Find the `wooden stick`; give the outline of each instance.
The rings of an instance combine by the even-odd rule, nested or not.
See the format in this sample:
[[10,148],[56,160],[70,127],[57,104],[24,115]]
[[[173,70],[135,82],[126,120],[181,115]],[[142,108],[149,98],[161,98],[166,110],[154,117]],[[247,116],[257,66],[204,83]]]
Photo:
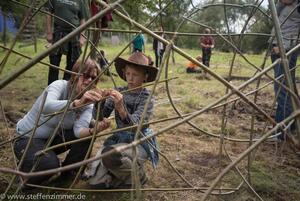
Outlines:
[[[139,87],[137,87],[119,92],[122,94],[126,93],[139,89],[149,86],[153,85],[153,82],[149,82],[149,83],[143,85]],[[68,108],[68,111],[79,109],[91,104],[93,103],[86,103],[88,104],[84,104],[84,105],[72,108]],[[57,111],[57,112],[46,114],[43,116],[47,117],[57,115],[62,113],[64,111]],[[165,82],[175,79],[179,78],[177,77],[172,77],[174,78],[164,79],[159,81],[159,83]],[[111,96],[106,96],[99,100],[100,101],[101,101],[105,100]]]

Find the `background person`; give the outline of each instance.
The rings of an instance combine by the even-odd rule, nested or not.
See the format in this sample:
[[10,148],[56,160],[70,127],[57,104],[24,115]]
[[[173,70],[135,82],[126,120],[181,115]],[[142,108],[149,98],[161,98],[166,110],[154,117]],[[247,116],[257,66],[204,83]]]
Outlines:
[[[189,61],[186,69],[186,73],[200,73],[202,72],[201,69],[199,69],[198,65],[190,61]],[[202,59],[200,55],[199,55],[195,58],[200,62],[202,62]]]
[[[165,52],[165,46],[166,48],[165,44],[164,44],[158,40],[154,38],[153,41],[153,49],[155,56],[155,63],[156,67],[159,67],[160,63],[161,64],[164,52]],[[162,32],[160,36],[163,38],[165,38],[163,27],[159,27],[161,28],[158,30]]]
[[140,34],[137,34],[132,42],[133,46],[133,53],[136,52],[145,52],[145,41],[144,36],[141,32]]
[[[212,48],[214,48],[215,43],[213,37],[209,35],[205,35],[200,38],[200,46],[202,49],[202,61],[205,66],[209,67],[210,65],[210,61],[212,52]],[[207,27],[204,31],[205,34],[210,34],[211,32],[212,31],[208,28]]]
[[[277,12],[280,25],[281,23],[281,33],[283,37],[283,44],[286,52],[287,52],[299,43],[300,19],[300,9],[295,9],[297,5],[297,0],[280,0],[276,5]],[[283,88],[278,84],[274,81],[274,90],[277,102],[275,118],[275,122],[280,122],[289,116],[293,111],[292,103],[290,94]],[[276,38],[272,42],[271,61],[274,62],[280,58],[279,49]],[[289,69],[293,69],[296,65],[297,59],[299,53],[299,49],[288,57],[289,62]],[[274,67],[274,77],[276,78],[284,74],[284,68],[281,62]],[[292,82],[296,92],[297,92],[295,78],[295,70],[290,70]],[[284,77],[279,80],[286,86],[286,80]],[[293,133],[295,129],[295,123],[291,127],[291,133]],[[277,137],[282,140],[285,138],[283,134]],[[293,10],[293,12],[286,20],[286,18]],[[272,33],[274,33],[274,29],[273,27]]]
[[[84,23],[87,18],[87,13],[85,5],[83,0],[71,0],[65,1],[57,0],[48,0],[45,7],[48,12],[57,16],[77,27]],[[56,66],[60,66],[61,58],[63,54],[66,55],[66,69],[71,70],[74,64],[80,56],[81,52],[81,47],[85,42],[86,40],[81,33],[79,36],[73,38],[62,46],[50,53],[49,58],[51,64]],[[57,18],[54,18],[50,15],[46,15],[46,28],[47,34],[46,38],[49,43],[53,44],[61,39],[67,35],[74,30],[74,27],[67,23]],[[59,70],[54,68],[49,68],[48,81],[48,85],[59,78]],[[71,75],[65,72],[63,78],[66,80],[70,79]]]
[[101,70],[104,70],[109,63],[105,56],[105,54],[104,50],[100,50],[100,53],[97,58],[98,62],[100,66]]

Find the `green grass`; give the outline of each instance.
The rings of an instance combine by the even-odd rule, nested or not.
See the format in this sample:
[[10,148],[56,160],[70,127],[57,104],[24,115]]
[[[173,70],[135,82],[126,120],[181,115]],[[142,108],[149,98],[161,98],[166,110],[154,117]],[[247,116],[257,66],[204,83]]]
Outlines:
[[300,196],[299,187],[300,183],[300,179],[298,175],[293,174],[293,171],[287,171],[287,169],[283,167],[281,168],[270,167],[269,165],[260,161],[254,163],[252,167],[252,173],[251,171],[252,176],[253,186],[259,194],[272,199],[269,200],[287,200],[294,201],[298,200]]

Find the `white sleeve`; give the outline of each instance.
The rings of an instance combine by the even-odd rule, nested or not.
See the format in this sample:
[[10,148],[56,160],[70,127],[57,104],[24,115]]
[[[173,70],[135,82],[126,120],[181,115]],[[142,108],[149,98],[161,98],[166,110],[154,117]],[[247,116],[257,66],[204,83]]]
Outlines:
[[89,128],[90,123],[92,118],[93,104],[87,105],[89,106],[84,107],[78,118],[75,120],[73,128],[74,134],[77,138],[80,138],[80,133],[83,128]]
[[48,93],[44,106],[43,111],[43,113],[50,113],[59,111],[63,109],[67,104],[68,100],[59,100],[62,99],[64,93],[66,93],[66,86],[64,82],[60,80],[59,80],[50,84],[46,90]]

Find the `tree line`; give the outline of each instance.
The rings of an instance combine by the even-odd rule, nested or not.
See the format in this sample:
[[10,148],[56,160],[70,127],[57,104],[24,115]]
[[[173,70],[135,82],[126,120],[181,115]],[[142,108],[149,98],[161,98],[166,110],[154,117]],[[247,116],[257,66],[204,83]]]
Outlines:
[[[237,34],[242,31],[245,33],[270,33],[272,24],[268,7],[259,5],[260,1],[254,0],[208,0],[198,1],[186,0],[130,0],[123,3],[121,8],[117,8],[124,13],[145,26],[153,17],[157,16],[149,28],[156,31],[160,25],[167,31],[175,31],[189,33],[202,33],[204,29],[204,25],[212,28],[212,33],[224,34],[226,39],[240,48],[244,52],[260,53],[266,49],[269,36],[253,35],[242,35],[228,36],[231,34]],[[27,8],[16,4],[9,0],[7,1],[0,1],[0,7],[4,13],[12,12],[18,21],[21,21]],[[198,41],[200,37],[194,36],[178,36],[175,41],[176,46],[187,48],[199,48]],[[115,15],[113,15],[113,22],[109,23],[109,28],[129,30],[134,29],[130,24],[126,23]],[[232,51],[231,46],[220,37],[216,36],[216,48],[221,51]],[[45,16],[39,14],[37,18],[37,27],[38,31],[42,36],[45,29]],[[178,27],[184,16],[199,23],[197,24],[186,20],[181,27]],[[23,0],[21,2],[30,4],[30,0]],[[157,15],[162,8],[166,8],[159,14]],[[90,1],[85,1],[87,6]],[[224,1],[227,4],[224,6]],[[127,36],[129,34],[122,34]]]

